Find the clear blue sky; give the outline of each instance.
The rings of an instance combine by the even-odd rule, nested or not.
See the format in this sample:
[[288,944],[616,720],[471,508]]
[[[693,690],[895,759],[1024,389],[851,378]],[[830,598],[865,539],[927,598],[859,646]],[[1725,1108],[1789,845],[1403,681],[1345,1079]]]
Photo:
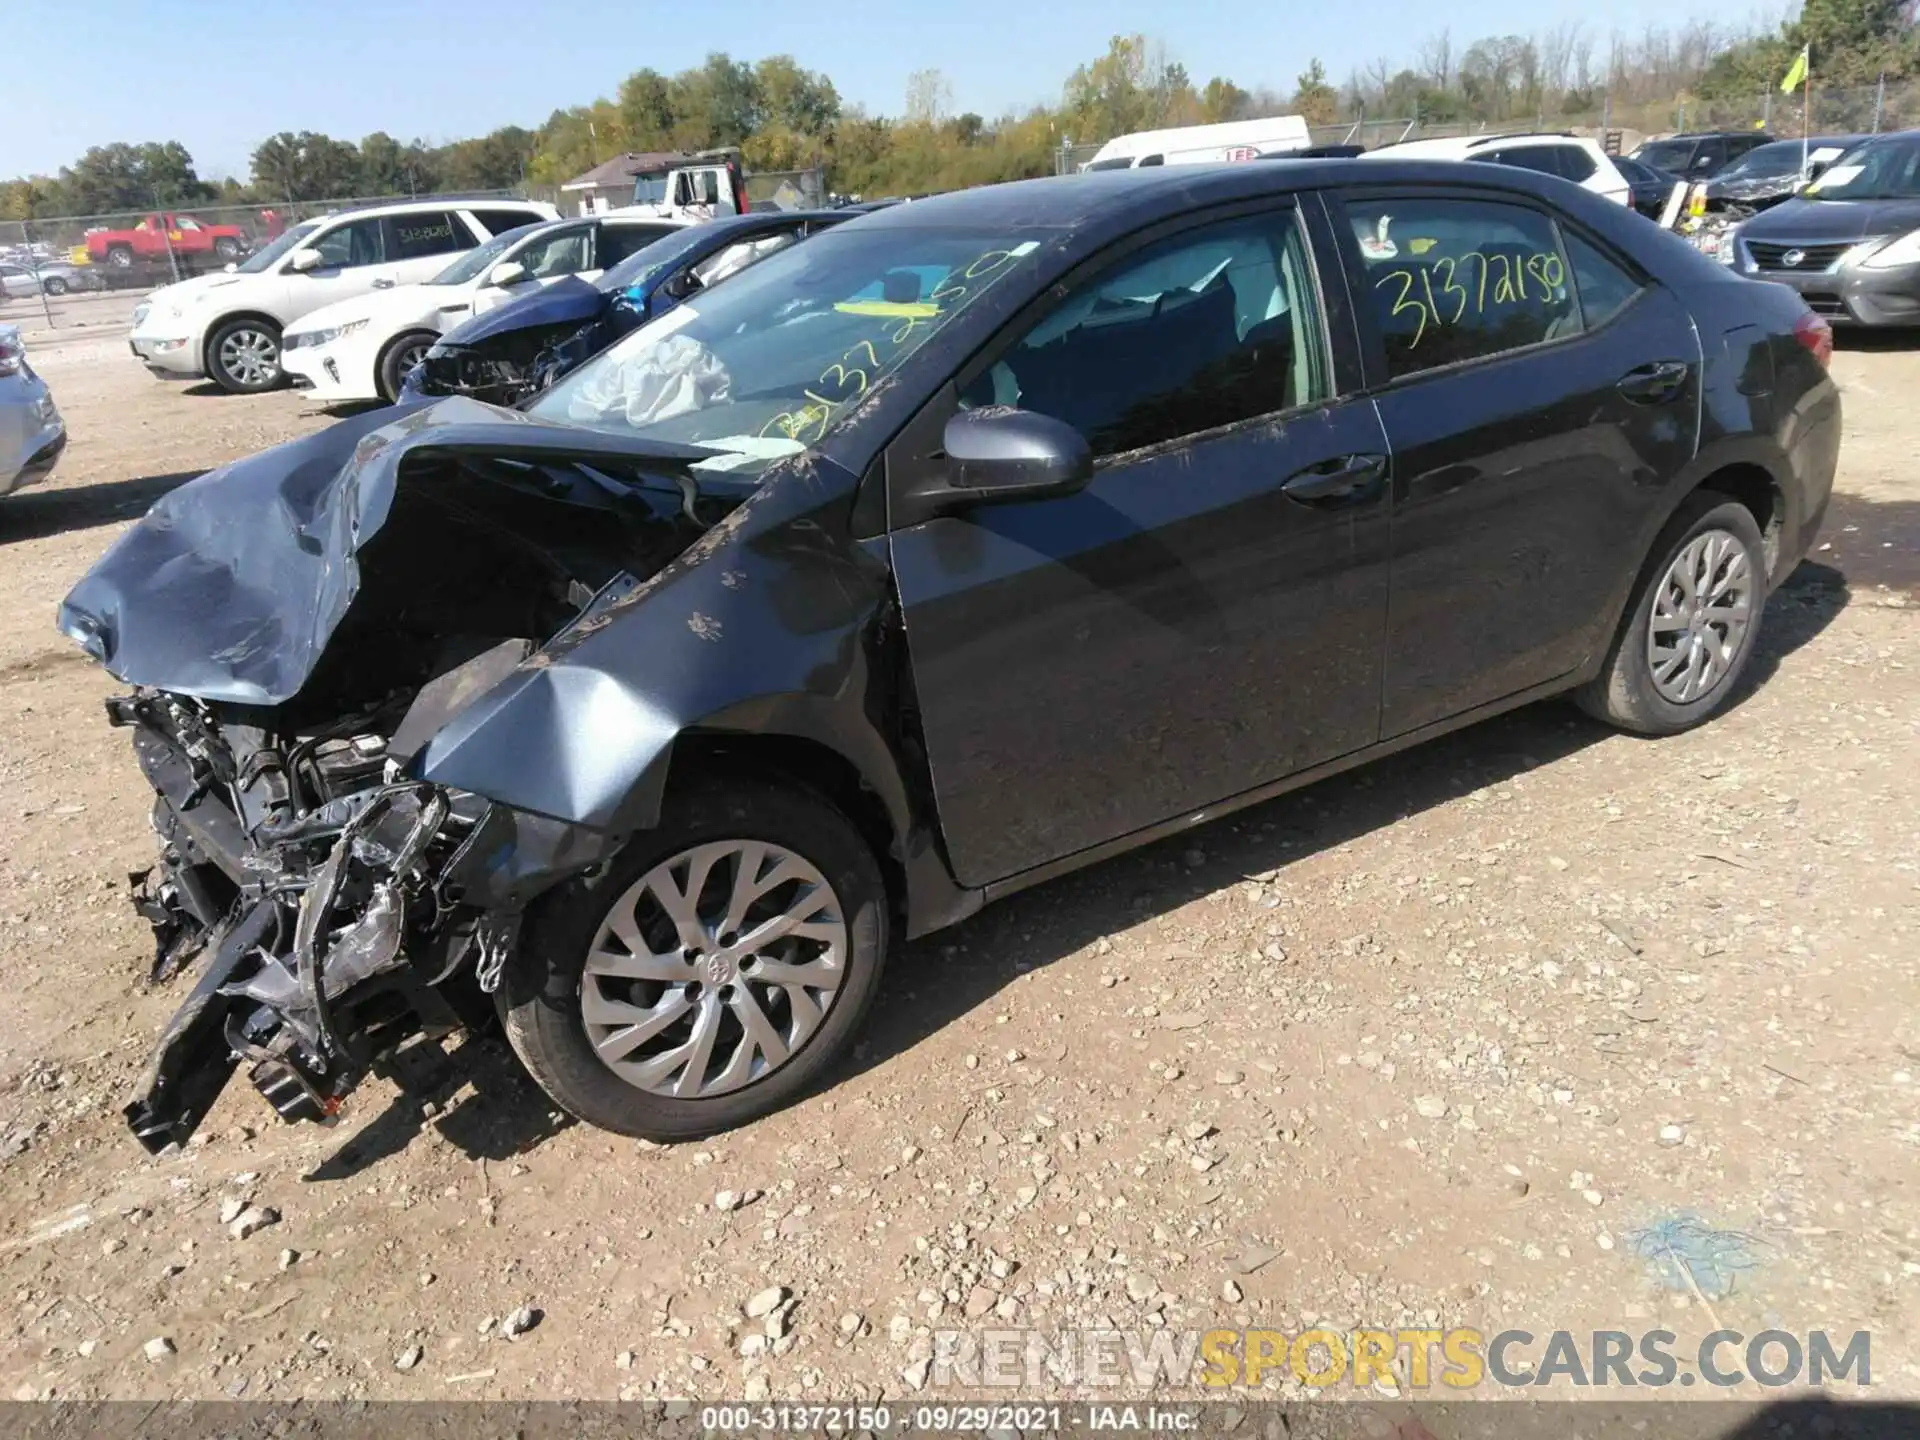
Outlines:
[[[831,76],[843,97],[884,115],[899,113],[910,71],[938,67],[951,81],[955,107],[993,117],[1009,108],[1054,101],[1073,67],[1103,52],[1109,35],[1138,32],[1160,41],[1199,83],[1221,73],[1242,85],[1287,88],[1311,56],[1319,55],[1335,82],[1379,55],[1409,61],[1422,37],[1449,26],[1457,53],[1480,35],[1539,32],[1570,18],[1589,24],[1604,55],[1604,33],[1581,0],[1482,0],[1459,8],[1418,0],[1338,4],[1304,0],[1207,0],[1181,5],[1135,0],[1035,0],[1026,4],[762,0],[627,0],[80,0],[78,6],[33,7],[32,35],[5,21],[7,118],[0,126],[0,177],[53,171],[96,143],[180,139],[205,174],[245,174],[253,145],[273,131],[311,129],[354,141],[376,129],[438,143],[513,123],[535,126],[555,108],[610,94],[627,73],[647,65],[667,74],[697,64],[716,48],[750,60],[782,51]],[[1698,0],[1612,0],[1605,24],[1628,32],[1721,11]]]

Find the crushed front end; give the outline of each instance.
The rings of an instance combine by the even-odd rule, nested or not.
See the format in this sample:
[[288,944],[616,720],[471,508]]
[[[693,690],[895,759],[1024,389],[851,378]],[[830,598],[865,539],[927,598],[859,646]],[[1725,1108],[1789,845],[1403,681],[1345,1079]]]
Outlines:
[[220,720],[213,705],[159,691],[144,690],[108,701],[110,722],[131,728],[135,753],[156,797],[152,815],[160,861],[141,880],[137,903],[156,929],[156,979],[199,963],[199,982],[167,1030],[125,1113],[137,1137],[152,1151],[187,1140],[237,1066],[282,1117],[323,1121],[362,1077],[463,1026],[485,1025],[488,956],[496,966],[508,939],[500,917],[461,903],[460,861],[483,832],[487,802],[402,778],[378,732],[281,735]]
[[672,732],[620,724],[621,741],[595,728],[645,707],[629,683],[555,662],[554,647],[600,634],[641,585],[710,531],[740,500],[698,492],[685,468],[706,452],[640,455],[584,432],[529,425],[509,414],[456,398],[384,425],[359,419],[213,472],[165,497],[107,553],[61,606],[60,627],[133,689],[107,703],[153,789],[158,863],[136,879],[135,902],[155,928],[155,979],[194,978],[124,1113],[149,1151],[186,1141],[238,1069],[285,1119],[326,1120],[364,1076],[430,1066],[448,1032],[485,1027],[526,907],[552,887],[601,865],[643,819],[609,810],[664,752]]

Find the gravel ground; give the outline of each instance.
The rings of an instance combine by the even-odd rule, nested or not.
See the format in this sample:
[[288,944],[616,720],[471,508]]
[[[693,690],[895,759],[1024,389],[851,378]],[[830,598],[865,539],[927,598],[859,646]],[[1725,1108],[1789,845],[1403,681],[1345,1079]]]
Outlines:
[[150,860],[142,780],[98,703],[114,685],[51,629],[54,602],[133,516],[183,476],[325,423],[289,393],[240,399],[150,381],[108,325],[29,338],[75,435],[55,482],[0,505],[0,978],[11,1001],[0,1043],[0,1384],[15,1397],[868,1397],[942,1394],[926,1363],[935,1330],[1407,1325],[1676,1331],[1683,1350],[1709,1329],[1873,1331],[1873,1382],[1881,1396],[1920,1396],[1920,977],[1920,841],[1919,446],[1920,356],[1896,345],[1849,346],[1834,361],[1849,403],[1839,496],[1820,550],[1768,608],[1761,652],[1739,705],[1707,729],[1657,744],[1610,734],[1560,704],[1541,705],[1016,898],[898,955],[864,1047],[833,1086],[791,1110],[710,1143],[659,1149],[561,1122],[496,1040],[457,1050],[448,1088],[425,1102],[370,1082],[331,1129],[284,1127],[238,1083],[185,1154],[147,1159],[117,1109],[183,987],[149,987],[150,940],[123,898],[125,874]]

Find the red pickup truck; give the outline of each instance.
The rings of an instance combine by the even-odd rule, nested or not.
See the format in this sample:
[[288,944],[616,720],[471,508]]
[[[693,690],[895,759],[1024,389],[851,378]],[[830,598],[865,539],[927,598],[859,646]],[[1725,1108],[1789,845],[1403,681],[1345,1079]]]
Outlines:
[[102,229],[89,231],[84,238],[90,261],[121,270],[131,270],[139,261],[167,263],[170,256],[183,261],[212,259],[221,265],[239,258],[252,248],[246,232],[238,226],[206,223],[188,214],[156,213],[145,216],[128,229]]

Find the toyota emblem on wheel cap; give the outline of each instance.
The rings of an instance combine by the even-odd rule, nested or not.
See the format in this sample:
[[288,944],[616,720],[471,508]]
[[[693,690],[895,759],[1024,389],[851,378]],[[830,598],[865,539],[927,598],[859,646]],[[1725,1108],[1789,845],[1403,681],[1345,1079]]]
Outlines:
[[1790,267],[1797,267],[1806,259],[1805,251],[1797,248],[1786,251],[1781,257],[1783,265]]

